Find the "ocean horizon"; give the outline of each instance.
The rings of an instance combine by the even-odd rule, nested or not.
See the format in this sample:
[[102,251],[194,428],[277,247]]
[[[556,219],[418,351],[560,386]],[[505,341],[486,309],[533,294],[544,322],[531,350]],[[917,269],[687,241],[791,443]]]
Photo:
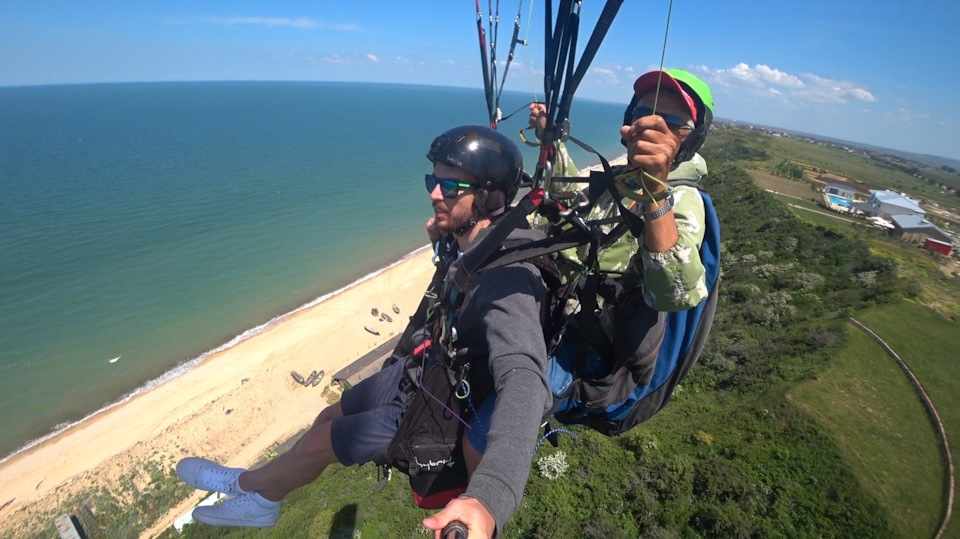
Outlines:
[[[485,125],[486,109],[481,89],[360,83],[274,82],[140,83],[0,88],[0,327],[0,456],[3,460],[65,428],[181,374],[212,354],[270,327],[289,315],[369,278],[422,248],[428,242],[422,226],[431,213],[422,178],[431,166],[424,156],[433,138],[450,127],[468,123]],[[623,106],[576,100],[571,113],[574,134],[611,159],[622,154],[618,131]],[[502,107],[506,115],[533,100],[533,96],[505,92]],[[523,110],[499,127],[512,138],[527,122]],[[571,147],[579,166],[595,165],[597,158]],[[533,172],[537,149],[522,146],[527,170]]]

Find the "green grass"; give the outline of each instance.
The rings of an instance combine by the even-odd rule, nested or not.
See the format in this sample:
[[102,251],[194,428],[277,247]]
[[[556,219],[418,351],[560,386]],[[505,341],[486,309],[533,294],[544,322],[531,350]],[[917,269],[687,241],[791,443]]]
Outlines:
[[883,237],[866,238],[872,251],[897,260],[900,277],[908,283],[914,298],[919,302],[935,310],[945,317],[954,320],[960,320],[960,278],[949,275],[944,269],[944,258],[919,249],[915,246]]
[[335,463],[326,470],[321,479],[295,491],[285,498],[277,527],[260,530],[211,526],[193,524],[186,527],[181,537],[185,539],[224,537],[288,538],[293,537],[329,537],[347,539],[355,537],[427,537],[419,522],[433,512],[416,508],[405,476],[395,472],[392,480],[381,491],[378,484],[376,467],[371,465],[344,467]]
[[850,226],[852,219],[831,212],[819,206],[810,199],[822,196],[814,190],[810,184],[803,181],[793,180],[777,176],[758,170],[748,170],[749,175],[757,185],[766,190],[774,191],[773,196],[788,205],[792,212],[800,218],[813,224],[833,227]]
[[173,470],[174,456],[157,454],[153,457],[141,463],[116,481],[105,486],[93,487],[94,482],[88,473],[78,476],[76,480],[89,483],[91,487],[60,500],[60,505],[46,512],[38,512],[25,519],[19,528],[13,530],[16,538],[45,538],[55,536],[56,532],[53,523],[55,517],[66,512],[77,516],[88,537],[103,537],[118,538],[137,537],[144,533],[156,520],[193,491],[178,479]]
[[867,491],[872,493],[887,512],[888,518],[901,537],[928,537],[939,523],[943,486],[943,468],[935,434],[924,408],[903,372],[876,342],[863,332],[850,326],[846,331],[849,345],[831,360],[831,366],[815,380],[801,384],[790,392],[791,399],[808,412],[816,416],[834,432],[850,469]]
[[[869,311],[858,318],[886,341],[911,368],[929,395],[941,416],[951,445],[951,453],[955,465],[960,463],[960,394],[957,390],[957,385],[960,380],[960,364],[957,360],[957,352],[960,348],[960,322],[947,319],[935,312],[913,303],[906,302],[901,304]],[[960,537],[960,523],[956,517],[956,506],[953,519],[947,533],[947,537]]]
[[846,217],[834,214],[810,202],[787,199],[783,199],[793,213],[803,220],[816,225],[822,225],[837,228],[852,227],[852,220]]

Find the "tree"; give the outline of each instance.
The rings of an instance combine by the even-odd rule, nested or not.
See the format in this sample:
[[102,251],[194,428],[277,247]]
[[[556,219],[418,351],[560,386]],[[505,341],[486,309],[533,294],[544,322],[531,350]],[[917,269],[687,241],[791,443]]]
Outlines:
[[803,168],[799,165],[788,160],[785,159],[775,167],[775,171],[780,175],[794,179],[801,179],[803,176]]

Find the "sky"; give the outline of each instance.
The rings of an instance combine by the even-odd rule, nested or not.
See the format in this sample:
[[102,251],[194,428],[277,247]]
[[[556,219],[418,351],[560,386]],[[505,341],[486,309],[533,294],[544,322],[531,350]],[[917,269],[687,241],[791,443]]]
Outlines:
[[[700,75],[713,89],[716,116],[910,152],[960,159],[960,0],[877,1],[827,0],[780,2],[736,0],[721,1],[669,0],[625,0],[578,92],[576,98],[627,103],[635,77],[660,65],[686,69]],[[262,1],[104,0],[97,1],[0,0],[0,86],[156,81],[283,80],[384,82],[483,88],[474,0],[395,1],[365,0]],[[517,47],[505,89],[543,97],[544,0],[501,2],[497,47],[500,74],[510,45],[514,19],[520,12],[521,36],[530,44]],[[581,50],[605,2],[584,0],[582,8]],[[492,0],[480,1],[485,30]]]

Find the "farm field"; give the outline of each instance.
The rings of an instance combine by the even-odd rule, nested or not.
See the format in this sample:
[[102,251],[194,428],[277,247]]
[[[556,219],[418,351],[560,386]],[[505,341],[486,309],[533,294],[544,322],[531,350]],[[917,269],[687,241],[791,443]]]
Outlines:
[[778,176],[756,169],[747,171],[757,185],[764,189],[784,194],[809,201],[820,196],[808,182],[789,179]]

